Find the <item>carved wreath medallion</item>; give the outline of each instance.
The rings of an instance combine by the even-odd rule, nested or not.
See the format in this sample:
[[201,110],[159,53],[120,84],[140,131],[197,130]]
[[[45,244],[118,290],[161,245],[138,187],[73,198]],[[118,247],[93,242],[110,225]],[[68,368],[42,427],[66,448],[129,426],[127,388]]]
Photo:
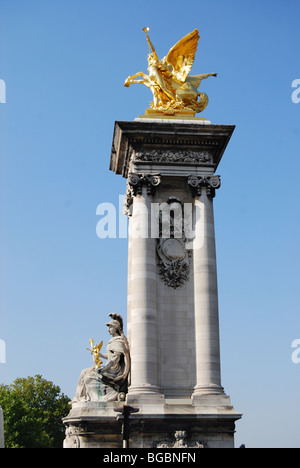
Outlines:
[[181,286],[188,280],[190,269],[189,253],[185,248],[185,242],[181,239],[172,238],[168,239],[158,239],[157,245],[158,263],[160,277],[166,285],[175,289]]

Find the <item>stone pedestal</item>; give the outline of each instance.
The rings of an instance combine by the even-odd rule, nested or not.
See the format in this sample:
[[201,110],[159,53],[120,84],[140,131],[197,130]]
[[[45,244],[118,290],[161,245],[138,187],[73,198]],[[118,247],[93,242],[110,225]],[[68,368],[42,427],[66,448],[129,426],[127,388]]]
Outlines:
[[[220,402],[221,406],[217,407],[217,400],[209,406],[207,401],[199,407],[195,406],[192,400],[171,398],[173,399],[164,399],[163,405],[157,405],[147,402],[139,405],[139,413],[131,415],[131,427],[129,444],[130,448],[176,448],[176,432],[184,432],[183,448],[234,448],[235,420],[241,416],[230,406],[224,406],[224,402]],[[115,409],[121,406],[121,402],[109,403],[102,403],[88,402],[74,404],[70,414],[64,420],[66,427],[66,437],[64,443],[64,448],[108,448],[113,449],[122,448],[121,422],[117,420]]]
[[[216,191],[220,186],[220,177],[215,173],[235,126],[214,125],[204,120],[160,120],[140,118],[133,122],[115,122],[110,169],[127,179],[126,211],[129,219],[127,333],[131,356],[131,374],[126,403],[139,408],[139,413],[132,415],[135,424],[131,433],[130,447],[176,447],[178,434],[184,434],[182,444],[187,447],[234,447],[235,423],[241,416],[233,407],[221,384],[217,276],[213,203]],[[73,407],[67,421],[69,426],[68,443],[82,446],[121,447],[120,425],[113,410],[115,403],[104,406],[100,403],[88,404]]]

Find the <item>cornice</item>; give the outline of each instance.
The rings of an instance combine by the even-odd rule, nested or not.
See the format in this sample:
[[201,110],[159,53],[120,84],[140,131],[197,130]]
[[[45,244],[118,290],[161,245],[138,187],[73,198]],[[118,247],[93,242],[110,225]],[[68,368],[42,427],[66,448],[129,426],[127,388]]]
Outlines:
[[[117,121],[115,123],[110,165],[110,170],[127,178],[130,163],[137,154],[145,161],[148,155],[148,161],[155,166],[158,158],[160,163],[181,164],[181,165],[192,164],[196,167],[201,167],[208,164],[208,161],[205,155],[209,155],[209,162],[215,172],[234,130],[235,126],[229,125],[194,125],[189,123],[185,123],[129,122]],[[171,161],[170,155],[174,155]],[[164,160],[164,153],[166,156]]]

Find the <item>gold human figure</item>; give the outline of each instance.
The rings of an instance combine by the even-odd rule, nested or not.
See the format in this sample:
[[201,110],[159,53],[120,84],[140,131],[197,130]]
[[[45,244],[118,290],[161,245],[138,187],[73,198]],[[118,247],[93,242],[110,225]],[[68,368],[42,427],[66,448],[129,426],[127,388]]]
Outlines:
[[128,77],[125,81],[124,86],[129,87],[131,83],[139,83],[149,87],[153,95],[153,101],[151,104],[151,109],[146,111],[146,115],[154,112],[170,115],[178,114],[189,115],[194,115],[204,110],[208,103],[208,96],[204,93],[197,92],[202,80],[212,76],[216,77],[217,73],[211,73],[189,76],[191,70],[193,65],[197,48],[199,37],[200,37],[197,29],[185,36],[171,48],[166,56],[159,60],[155,49],[148,35],[149,28],[142,28],[146,35],[147,41],[149,47],[148,62],[148,75],[142,72],[140,72]]
[[91,348],[87,348],[91,353],[92,354],[95,365],[99,370],[103,361],[100,359],[99,354],[101,349],[103,345],[103,340],[99,345],[95,345],[94,347],[94,340],[92,339],[89,340]]

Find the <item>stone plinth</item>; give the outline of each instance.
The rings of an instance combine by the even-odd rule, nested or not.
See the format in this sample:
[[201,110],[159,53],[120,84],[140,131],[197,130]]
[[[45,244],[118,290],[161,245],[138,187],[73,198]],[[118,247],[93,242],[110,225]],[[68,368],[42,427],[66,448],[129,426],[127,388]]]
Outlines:
[[[159,448],[174,447],[176,432],[182,431],[186,433],[184,443],[187,448],[234,448],[234,442],[235,420],[241,416],[231,406],[219,408],[215,405],[198,407],[186,399],[164,399],[164,406],[148,405],[139,405],[139,413],[131,415],[131,425],[130,448]],[[70,414],[64,420],[66,427],[66,438],[64,442],[64,448],[122,448],[121,422],[117,420],[114,408],[122,406],[121,402],[103,404],[103,403],[88,402],[86,403],[74,404]]]
[[66,436],[64,442],[64,448],[122,448],[122,443],[121,427],[116,418],[116,413],[113,408],[120,406],[120,402],[112,403],[90,402],[73,404],[70,412],[67,417],[63,419],[66,429]]

